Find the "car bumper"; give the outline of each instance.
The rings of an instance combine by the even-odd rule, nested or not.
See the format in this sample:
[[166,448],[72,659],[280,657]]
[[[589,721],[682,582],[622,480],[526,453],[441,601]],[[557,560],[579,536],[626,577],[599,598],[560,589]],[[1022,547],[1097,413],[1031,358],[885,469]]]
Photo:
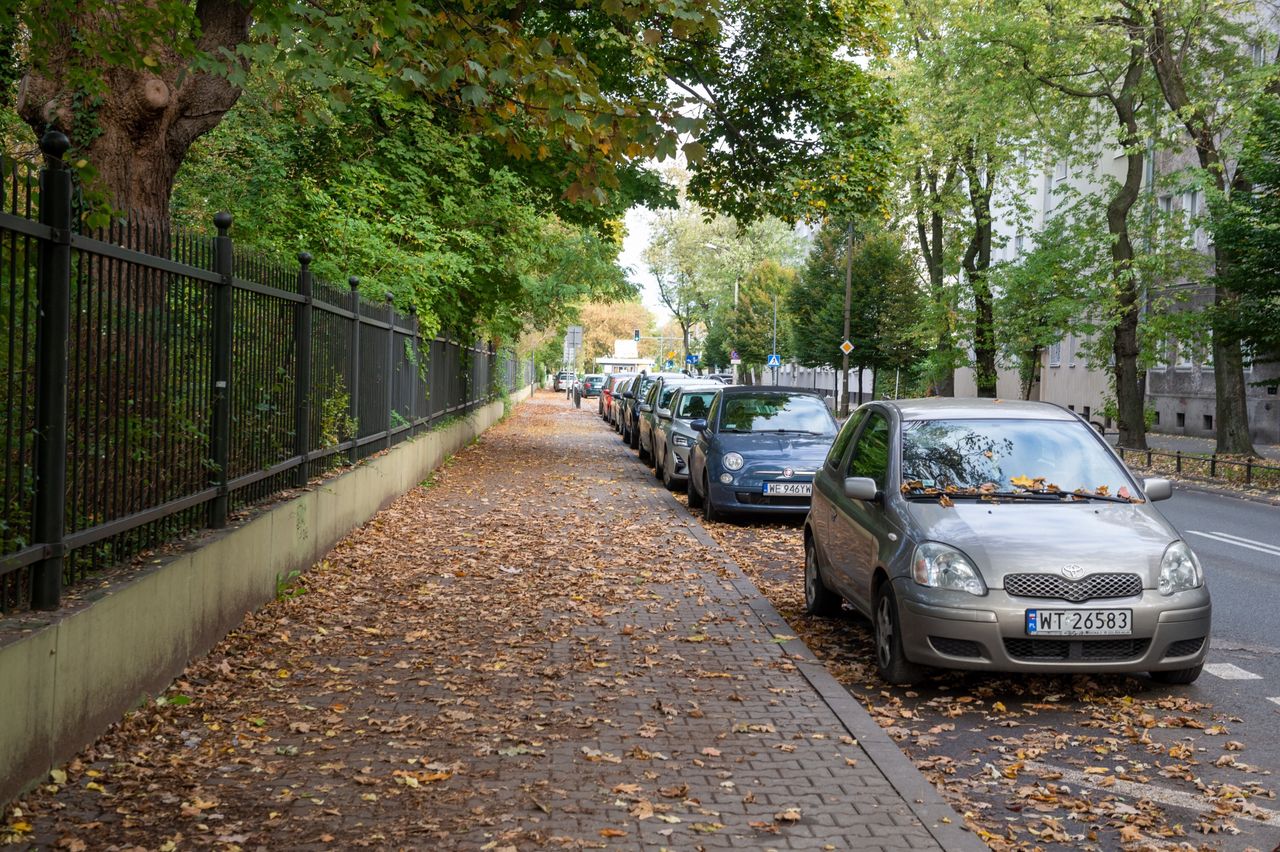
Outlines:
[[668,441],[667,448],[673,460],[671,478],[677,481],[687,481],[689,470],[688,463],[689,447],[677,446]]
[[[778,514],[787,515],[805,515],[811,506],[811,496],[799,497],[770,497],[763,494],[761,482],[749,482],[725,484],[718,481],[709,482],[709,489],[718,508],[726,511],[768,515]],[[802,482],[806,480],[793,480]]]
[[[926,589],[903,577],[893,582],[900,605],[900,619],[905,655],[913,662],[942,668],[1053,673],[1086,672],[1142,672],[1190,668],[1203,662],[1209,650],[1211,604],[1207,587],[1166,597],[1148,589],[1139,597],[1093,601],[1078,605],[1059,600],[1013,597],[995,588],[969,605],[955,606],[957,593]],[[1025,628],[1026,610],[1041,608],[1066,609],[1132,609],[1132,634],[1124,636],[1065,637],[1029,636]]]

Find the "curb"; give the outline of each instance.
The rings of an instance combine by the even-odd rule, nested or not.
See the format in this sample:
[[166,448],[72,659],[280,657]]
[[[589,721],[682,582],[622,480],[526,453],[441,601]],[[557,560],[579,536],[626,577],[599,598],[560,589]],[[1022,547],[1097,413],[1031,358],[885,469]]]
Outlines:
[[[943,850],[963,850],[967,852],[988,852],[989,847],[964,827],[963,820],[854,697],[831,675],[803,641],[797,638],[779,645],[785,654],[794,661],[801,674],[859,745],[867,756]],[[684,527],[696,541],[720,555],[724,567],[734,575],[732,583],[764,626],[775,636],[791,634],[789,625],[729,554],[714,540],[697,519],[668,492],[666,497],[693,522]]]

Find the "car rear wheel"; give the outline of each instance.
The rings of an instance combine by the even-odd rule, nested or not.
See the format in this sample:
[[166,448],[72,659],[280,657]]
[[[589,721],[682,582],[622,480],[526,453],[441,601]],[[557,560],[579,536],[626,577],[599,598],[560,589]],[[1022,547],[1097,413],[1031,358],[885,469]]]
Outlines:
[[821,577],[815,543],[810,535],[805,538],[805,568],[804,575],[806,612],[811,615],[822,616],[838,616],[842,609],[842,600],[841,596],[827,588]]
[[920,682],[926,674],[924,668],[908,661],[903,650],[901,628],[895,593],[890,582],[886,580],[876,589],[873,613],[873,629],[877,668],[882,678],[892,684],[906,686]]
[[[631,449],[636,450],[640,450],[639,432],[638,423],[633,423],[628,436],[628,443]],[[641,460],[645,459],[643,453],[641,453]]]
[[1189,668],[1173,670],[1157,671],[1149,672],[1152,680],[1162,684],[1184,685],[1194,683],[1202,672],[1203,663]]
[[703,495],[700,494],[692,476],[689,477],[687,489],[688,504],[691,509],[698,509],[702,507],[703,503]]
[[672,462],[670,453],[665,453],[661,467],[661,476],[663,484],[668,490],[674,491],[678,489],[678,483],[671,468]]

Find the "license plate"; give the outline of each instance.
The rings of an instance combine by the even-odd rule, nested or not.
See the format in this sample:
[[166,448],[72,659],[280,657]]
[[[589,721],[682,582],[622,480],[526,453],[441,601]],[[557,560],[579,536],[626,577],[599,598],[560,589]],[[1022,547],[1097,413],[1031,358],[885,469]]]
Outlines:
[[1123,609],[1080,610],[1028,609],[1026,613],[1026,634],[1033,635],[1076,636],[1116,635],[1128,635],[1132,633],[1131,610]]
[[811,496],[812,488],[812,484],[807,482],[802,483],[796,482],[765,482],[763,485],[763,493],[767,495],[788,496]]

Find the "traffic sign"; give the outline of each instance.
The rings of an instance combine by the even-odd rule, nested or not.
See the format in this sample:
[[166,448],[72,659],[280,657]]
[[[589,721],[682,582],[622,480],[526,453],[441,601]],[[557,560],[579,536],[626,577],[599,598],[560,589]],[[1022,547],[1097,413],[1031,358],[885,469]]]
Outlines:
[[736,366],[741,364],[741,359],[735,355],[730,358],[730,366]]
[[770,368],[774,368],[781,367],[781,361],[780,357],[777,353],[773,353],[768,356],[767,365]]
[[674,360],[668,358],[665,362],[665,369],[670,370],[674,369]]
[[842,352],[846,355],[850,354],[854,349],[853,345],[850,341],[846,340],[839,347]]
[[698,355],[690,353],[686,357],[685,362],[691,365],[698,362]]

